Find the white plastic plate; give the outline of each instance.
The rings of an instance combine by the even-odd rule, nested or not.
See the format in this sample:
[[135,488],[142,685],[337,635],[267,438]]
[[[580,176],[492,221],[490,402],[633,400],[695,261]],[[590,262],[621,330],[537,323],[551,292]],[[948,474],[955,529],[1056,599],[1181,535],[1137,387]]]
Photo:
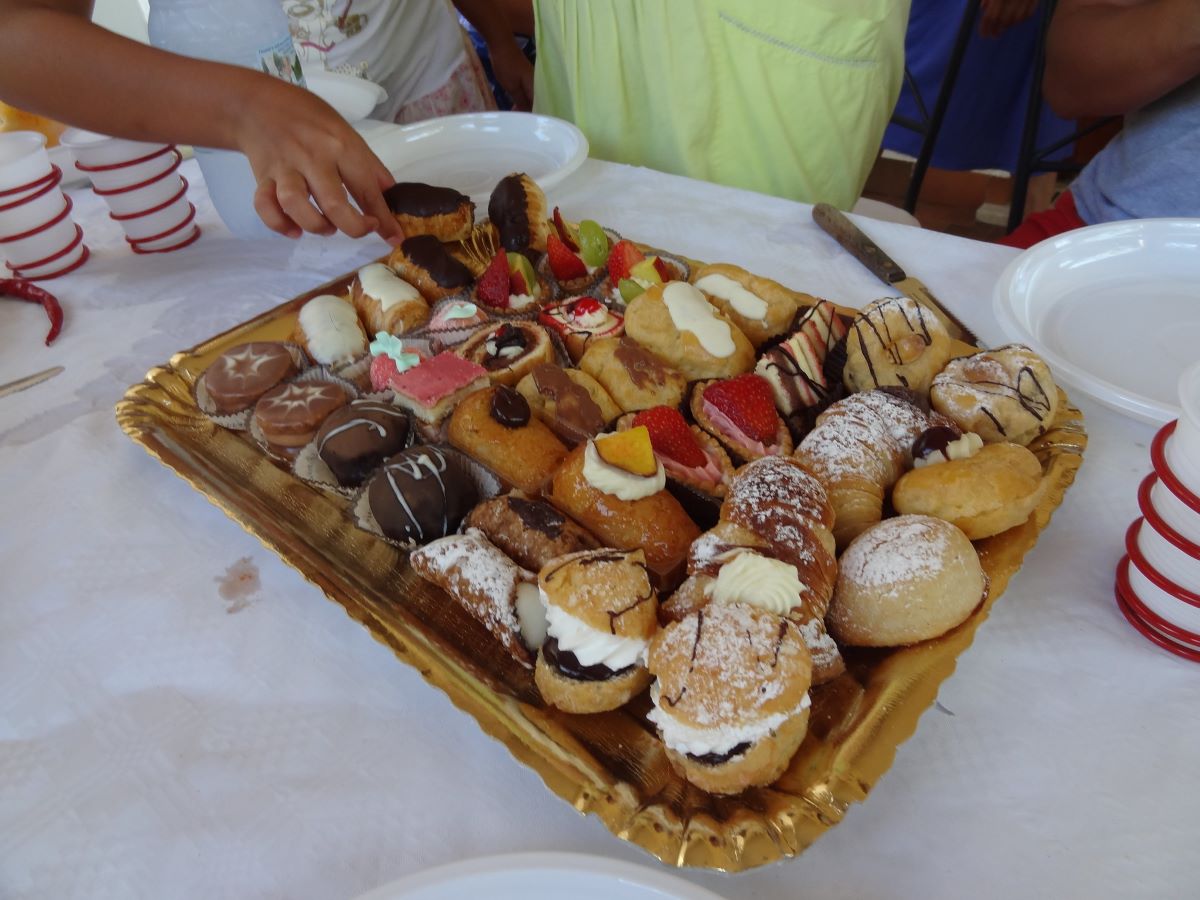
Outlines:
[[390,126],[375,122],[360,123],[359,130],[369,145],[399,181],[413,181],[454,188],[471,197],[477,207],[477,218],[485,218],[488,199],[498,180],[513,172],[525,172],[546,191],[562,181],[583,163],[588,154],[588,141],[575,125],[552,117],[513,112],[497,112],[455,115],[404,126]]
[[1015,341],[1027,344],[1044,357],[1056,378],[1104,404],[1143,421],[1162,424],[1180,416],[1177,382],[1185,368],[1200,358],[1200,219],[1145,219],[1090,226],[1045,241],[1019,255],[1003,273],[995,289],[994,308],[1003,330]]
[[530,853],[468,860],[433,869],[390,883],[361,896],[357,900],[513,900],[722,900],[719,896],[678,877],[645,867],[582,854],[554,853]]

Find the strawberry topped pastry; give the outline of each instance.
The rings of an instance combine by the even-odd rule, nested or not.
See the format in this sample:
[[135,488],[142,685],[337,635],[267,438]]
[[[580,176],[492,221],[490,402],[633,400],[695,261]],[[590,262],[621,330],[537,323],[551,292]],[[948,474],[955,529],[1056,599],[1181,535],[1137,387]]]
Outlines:
[[578,362],[591,338],[618,337],[624,333],[624,316],[611,310],[591,296],[579,296],[543,308],[539,315],[539,323],[559,335],[573,361]]
[[831,401],[840,382],[827,379],[824,370],[826,360],[833,347],[847,335],[847,328],[831,302],[822,300],[801,311],[794,324],[794,331],[780,343],[763,354],[754,371],[769,383],[778,411],[787,419]]
[[499,251],[479,279],[475,288],[475,299],[494,315],[502,316],[527,315],[536,310],[546,297],[546,288],[538,278],[529,259],[520,253]]
[[599,224],[591,220],[584,220],[575,228],[563,220],[559,210],[554,208],[554,230],[548,237],[546,255],[543,262],[561,293],[578,294],[591,287],[603,277],[611,246],[608,236]]
[[696,426],[688,424],[678,409],[667,406],[658,406],[622,417],[618,424],[618,428],[646,427],[655,456],[671,479],[708,495],[722,498],[733,473],[733,467],[728,455],[715,439]]
[[771,386],[761,375],[748,373],[724,380],[701,382],[694,387],[691,399],[691,412],[701,427],[716,438],[736,458],[747,461],[767,456],[789,456],[794,448],[789,431],[777,412]]
[[608,260],[608,278],[599,289],[608,301],[622,308],[636,297],[654,285],[674,280],[687,280],[689,270],[682,261],[663,256],[647,256],[630,241],[621,240],[611,250]]

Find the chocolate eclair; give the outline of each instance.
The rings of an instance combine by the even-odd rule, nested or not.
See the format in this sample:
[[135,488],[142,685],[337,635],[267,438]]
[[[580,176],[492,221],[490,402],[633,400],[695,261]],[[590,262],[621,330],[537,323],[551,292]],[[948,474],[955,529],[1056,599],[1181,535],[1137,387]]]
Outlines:
[[513,173],[502,179],[495,188],[489,200],[488,213],[490,221],[497,230],[501,245],[505,250],[527,254],[545,252],[551,227],[544,193],[532,178],[522,173]]
[[400,225],[406,237],[430,235],[443,242],[462,240],[468,236],[474,224],[474,205],[470,198],[451,188],[435,186],[417,182],[398,182],[384,192],[384,200]]
[[643,662],[646,648],[657,627],[657,596],[650,583],[643,552],[601,549],[571,554],[552,561],[540,570],[537,583],[547,612],[547,635],[535,666],[535,680],[544,699],[562,710],[577,713],[599,712],[620,707],[647,686],[650,678]]
[[366,495],[369,510],[383,535],[401,543],[423,544],[454,532],[468,512],[479,500],[479,493],[474,480],[454,451],[434,446],[418,446],[404,450],[388,459],[367,484]]
[[465,290],[470,287],[474,279],[469,269],[449,253],[444,245],[435,237],[427,235],[406,238],[400,246],[394,249],[388,259],[388,264],[397,275],[414,286],[428,302],[433,302]]
[[519,321],[512,321],[482,328],[474,334],[455,351],[458,355],[479,365],[486,369],[492,382],[497,384],[514,385],[540,364],[555,362],[554,348],[545,329],[532,323]]

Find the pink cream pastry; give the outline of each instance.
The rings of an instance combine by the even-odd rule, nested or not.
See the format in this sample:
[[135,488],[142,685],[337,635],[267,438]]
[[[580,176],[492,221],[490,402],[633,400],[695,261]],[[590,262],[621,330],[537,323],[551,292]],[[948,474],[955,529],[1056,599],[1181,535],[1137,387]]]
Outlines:
[[370,378],[372,389],[378,391],[390,389],[393,378],[430,358],[423,344],[415,341],[407,341],[386,332],[379,332],[369,346],[372,357],[370,368]]
[[490,383],[486,369],[447,350],[396,376],[390,383],[397,405],[409,410],[420,421],[435,426],[446,418],[460,399],[473,392],[488,387]]
[[691,410],[697,423],[720,442],[736,458],[747,461],[769,456],[789,456],[794,448],[789,431],[776,410],[774,397],[770,384],[761,375],[746,373],[729,379],[701,382],[695,386],[691,399]]
[[733,467],[728,455],[716,440],[696,426],[690,426],[678,409],[666,406],[658,406],[624,418],[621,423],[630,427],[647,427],[654,454],[670,478],[705,494],[723,498],[733,474]]

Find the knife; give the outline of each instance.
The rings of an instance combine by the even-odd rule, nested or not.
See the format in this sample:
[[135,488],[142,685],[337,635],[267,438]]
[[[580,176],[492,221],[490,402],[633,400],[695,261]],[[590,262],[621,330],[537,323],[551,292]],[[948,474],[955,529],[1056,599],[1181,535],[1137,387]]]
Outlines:
[[0,386],[0,398],[8,396],[39,384],[56,376],[64,371],[64,367],[58,366],[16,380]]
[[819,203],[813,207],[812,216],[814,221],[882,281],[931,310],[945,326],[951,337],[979,347],[983,346],[973,331],[942,305],[919,279],[910,276],[873,241],[840,211],[827,203]]

